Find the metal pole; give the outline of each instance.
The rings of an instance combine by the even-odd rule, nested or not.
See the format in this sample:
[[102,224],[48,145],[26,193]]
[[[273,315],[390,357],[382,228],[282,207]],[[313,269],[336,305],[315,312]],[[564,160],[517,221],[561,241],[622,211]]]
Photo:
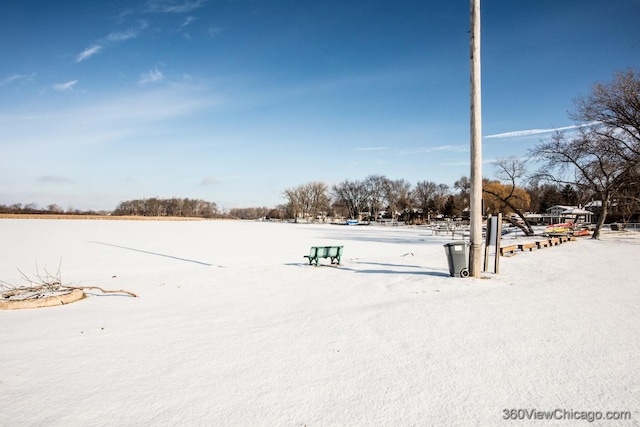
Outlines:
[[471,0],[471,21],[470,42],[471,64],[471,145],[470,150],[471,164],[470,181],[471,185],[470,202],[470,277],[480,277],[481,271],[482,227],[482,164],[481,99],[481,77],[480,54],[480,0]]
[[484,262],[483,270],[486,272],[488,271],[489,261],[490,249],[490,245],[493,233],[493,223],[491,214],[489,214],[487,220],[487,226],[485,238]]

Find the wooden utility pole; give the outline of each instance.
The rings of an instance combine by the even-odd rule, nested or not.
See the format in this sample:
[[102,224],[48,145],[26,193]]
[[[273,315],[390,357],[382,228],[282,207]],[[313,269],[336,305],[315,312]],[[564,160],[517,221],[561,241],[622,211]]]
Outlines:
[[470,241],[471,245],[470,252],[470,277],[480,277],[481,271],[482,243],[482,141],[481,118],[481,72],[480,49],[480,0],[470,0],[471,10],[470,52],[471,56],[471,77],[470,81],[471,95],[470,158],[471,162],[470,181],[471,186],[470,197]]

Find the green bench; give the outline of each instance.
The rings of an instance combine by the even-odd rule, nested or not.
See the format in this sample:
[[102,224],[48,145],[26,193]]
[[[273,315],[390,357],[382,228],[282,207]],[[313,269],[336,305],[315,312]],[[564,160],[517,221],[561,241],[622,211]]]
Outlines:
[[310,266],[314,261],[316,266],[318,266],[318,262],[320,258],[330,258],[332,264],[337,264],[339,265],[343,250],[343,246],[312,246],[309,255],[306,255],[303,257],[308,258]]

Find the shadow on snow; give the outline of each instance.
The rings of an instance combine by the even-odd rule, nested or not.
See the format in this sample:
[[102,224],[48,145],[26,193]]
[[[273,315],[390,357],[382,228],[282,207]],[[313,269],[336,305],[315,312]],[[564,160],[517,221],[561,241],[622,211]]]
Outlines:
[[91,243],[118,248],[142,253],[164,257],[186,262],[189,262],[211,267],[213,264],[208,263],[200,261],[183,258],[171,255],[163,254],[134,248],[112,244],[101,242],[91,241],[87,243]]
[[[435,271],[439,269],[412,265],[394,264],[386,263],[364,262],[356,261],[352,264],[363,265],[371,265],[384,267],[388,267],[390,268],[373,269],[375,268],[365,269],[361,269],[348,267],[343,264],[339,265],[340,266],[319,263],[317,267],[330,267],[346,271],[363,274],[399,274],[422,275],[440,277],[451,277],[448,272]],[[317,266],[303,263],[290,263],[286,265],[297,266],[310,266],[315,268]],[[411,270],[407,271],[403,271],[402,269],[420,269],[420,271]]]

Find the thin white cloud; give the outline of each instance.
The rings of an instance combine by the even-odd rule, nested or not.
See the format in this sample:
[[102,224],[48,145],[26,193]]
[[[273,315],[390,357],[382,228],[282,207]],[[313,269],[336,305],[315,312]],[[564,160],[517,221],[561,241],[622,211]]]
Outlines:
[[22,80],[28,80],[34,77],[36,73],[33,73],[30,75],[14,74],[2,80],[0,80],[0,87],[3,86]]
[[121,42],[127,40],[132,39],[137,37],[137,31],[133,30],[130,30],[132,29],[120,32],[114,32],[109,34],[104,38],[108,41],[113,42]]
[[68,91],[72,89],[78,82],[78,80],[75,80],[67,82],[53,85],[53,88],[58,91]]
[[208,33],[211,38],[215,38],[225,29],[212,25],[208,27]]
[[162,72],[156,68],[154,69],[142,74],[140,77],[139,83],[142,84],[157,83],[163,80],[164,76]]
[[425,147],[421,148],[411,149],[394,149],[390,147],[367,147],[355,148],[354,151],[362,152],[369,151],[386,151],[393,150],[394,154],[402,156],[416,154],[425,154],[437,152],[469,152],[469,146],[459,145],[443,145],[441,146]]
[[83,61],[91,57],[96,54],[103,49],[103,46],[99,45],[94,45],[86,49],[77,56],[75,62],[78,63]]
[[119,14],[119,18],[122,19],[132,15],[135,13],[133,9],[125,9]]
[[200,185],[202,186],[206,186],[219,184],[220,181],[214,178],[209,177],[205,177],[201,180]]
[[485,139],[494,138],[515,138],[524,137],[541,134],[550,133],[557,131],[572,130],[578,129],[583,127],[590,126],[597,124],[596,122],[578,125],[574,125],[557,128],[541,129],[535,129],[515,131],[497,134],[492,135],[484,136]]
[[109,34],[105,37],[100,40],[99,39],[99,43],[108,45],[125,41],[131,39],[137,38],[141,31],[148,27],[148,22],[144,20],[139,20],[137,28],[130,28],[124,31],[115,31]]
[[483,160],[483,163],[487,163],[495,165],[505,160],[513,160],[518,161],[524,163],[531,159],[530,158],[526,156],[512,156],[507,159],[503,158],[505,157],[500,157],[488,160]]
[[0,81],[0,86],[4,86],[5,85],[23,78],[23,76],[21,75],[15,74],[13,75],[8,77]]
[[388,150],[391,148],[387,147],[363,147],[361,148],[356,148],[355,151],[379,151]]
[[137,37],[141,31],[148,27],[148,23],[141,19],[137,28],[130,29],[123,31],[115,31],[100,39],[92,46],[86,49],[76,57],[76,63],[81,62],[93,56],[106,47],[109,47],[114,45]]
[[192,16],[188,16],[180,26],[178,29],[178,31],[185,39],[190,40],[192,36],[186,31],[189,31],[185,28],[190,25],[196,18]]
[[[156,123],[186,118],[223,104],[223,100],[201,85],[172,84],[159,86],[144,86],[151,89],[129,93],[100,100],[92,100],[72,108],[54,108],[44,105],[39,109],[0,115],[0,140],[15,140],[16,150],[41,150],[45,152],[53,148],[75,147],[114,142],[129,138],[133,135],[150,135],[156,132]],[[83,123],[80,128],[76,123]]]
[[147,11],[158,13],[186,13],[201,7],[208,0],[186,0],[182,1],[174,0],[147,0]]
[[192,16],[188,16],[185,20],[181,25],[181,28],[183,28],[191,24],[196,18]]
[[453,152],[469,152],[469,146],[457,145],[444,145],[442,146],[428,147],[420,148],[412,150],[402,151],[400,153],[401,155],[416,154],[426,154],[436,152],[448,151]]
[[[466,161],[452,162],[448,162],[442,163],[442,165],[451,166],[469,166],[470,164],[470,160],[464,160]],[[496,159],[487,160],[483,159],[482,162],[483,166],[485,164],[494,164],[496,161]]]

